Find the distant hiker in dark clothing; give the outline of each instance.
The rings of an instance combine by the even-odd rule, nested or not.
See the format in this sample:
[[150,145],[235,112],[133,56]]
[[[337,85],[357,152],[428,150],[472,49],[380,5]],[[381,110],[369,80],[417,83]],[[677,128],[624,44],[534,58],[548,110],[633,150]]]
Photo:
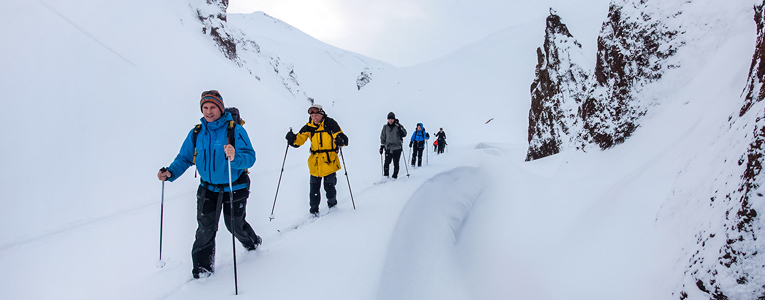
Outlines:
[[[180,151],[173,162],[166,168],[161,169],[157,175],[159,180],[172,182],[179,178],[189,167],[196,164],[201,180],[196,194],[197,200],[197,219],[198,225],[192,250],[193,269],[191,274],[196,278],[209,276],[214,270],[215,241],[221,210],[223,211],[225,226],[242,244],[248,250],[255,250],[262,241],[245,219],[246,206],[249,195],[250,181],[247,169],[253,166],[256,159],[254,150],[246,131],[241,125],[234,122],[231,113],[225,111],[222,96],[216,90],[202,92],[200,104],[203,115],[200,125],[191,130],[182,144]],[[231,223],[231,209],[229,178],[234,178],[233,184],[234,227]],[[229,159],[232,173],[229,177],[227,165]],[[229,137],[235,137],[232,142]]]
[[397,178],[399,170],[399,164],[401,153],[403,149],[402,145],[403,139],[407,134],[405,128],[401,125],[393,112],[387,114],[387,124],[384,125],[382,129],[380,139],[381,139],[380,154],[385,153],[384,176],[389,176],[389,166],[392,160],[394,167],[392,178]]
[[411,165],[415,167],[415,163],[418,159],[417,167],[422,165],[422,156],[424,151],[425,145],[425,141],[429,139],[429,134],[425,130],[422,123],[418,123],[415,131],[412,136],[410,140],[409,147],[413,148]]
[[447,144],[445,140],[446,139],[446,135],[442,128],[441,127],[438,133],[436,133],[437,140],[436,141],[438,150],[437,151],[438,155],[444,152],[444,149]]
[[311,140],[310,153],[308,160],[310,175],[309,213],[314,217],[318,217],[321,199],[320,190],[322,180],[327,199],[328,208],[333,208],[337,203],[335,186],[337,182],[336,171],[341,169],[338,153],[339,147],[348,146],[348,138],[335,120],[327,116],[321,105],[314,104],[307,110],[310,116],[308,121],[296,135],[291,131],[287,133],[286,138],[289,145],[296,148],[304,144],[307,140]]

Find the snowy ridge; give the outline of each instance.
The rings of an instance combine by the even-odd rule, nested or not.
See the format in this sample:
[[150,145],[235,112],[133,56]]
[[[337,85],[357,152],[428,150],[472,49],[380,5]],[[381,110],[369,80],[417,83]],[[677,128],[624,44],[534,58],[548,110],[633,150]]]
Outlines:
[[[324,44],[282,21],[260,12],[244,15],[227,15],[225,10],[229,1],[221,0],[201,1],[195,10],[202,25],[201,31],[210,37],[220,51],[231,61],[268,86],[280,86],[294,98],[307,101],[311,103],[315,101],[325,102],[334,96],[322,92],[328,85],[339,91],[349,91],[357,83],[352,75],[367,72],[371,69],[380,70],[391,67],[388,64]],[[338,74],[339,76],[325,76],[328,74]],[[312,49],[309,53],[302,49]]]

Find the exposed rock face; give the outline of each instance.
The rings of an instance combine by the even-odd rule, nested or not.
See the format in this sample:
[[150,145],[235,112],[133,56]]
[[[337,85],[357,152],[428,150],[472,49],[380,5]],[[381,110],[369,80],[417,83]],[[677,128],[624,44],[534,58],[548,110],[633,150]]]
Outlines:
[[650,104],[635,98],[643,86],[661,78],[662,74],[666,68],[675,67],[666,65],[666,60],[675,53],[683,43],[673,39],[679,34],[679,30],[670,28],[665,23],[666,18],[677,16],[680,12],[667,12],[653,7],[649,1],[639,0],[611,1],[607,21],[603,24],[598,41],[597,61],[594,72],[596,82],[595,93],[583,103],[578,115],[584,122],[583,142],[597,144],[602,149],[607,149],[617,144],[623,143],[639,126],[639,118],[645,114]]
[[195,10],[202,25],[202,32],[210,36],[224,56],[239,66],[246,69],[258,80],[262,79],[253,68],[253,62],[266,61],[271,66],[275,76],[279,78],[285,89],[294,96],[303,98],[308,101],[312,101],[301,88],[297,79],[298,75],[293,64],[286,63],[276,54],[264,56],[258,43],[246,37],[240,30],[231,28],[227,23],[226,11],[228,4],[228,0],[202,0]]
[[371,73],[369,68],[365,68],[357,78],[356,82],[357,86],[357,90],[359,90],[367,84],[372,80],[372,73]]
[[[679,299],[692,298],[700,292],[709,299],[732,299],[755,300],[765,299],[765,255],[759,251],[765,250],[764,243],[759,239],[765,231],[765,221],[761,215],[765,208],[765,199],[762,184],[765,180],[762,170],[765,159],[765,108],[761,105],[757,105],[765,96],[762,89],[765,78],[763,67],[765,56],[763,45],[765,38],[763,11],[764,2],[755,7],[755,21],[757,25],[757,43],[749,74],[742,106],[737,116],[731,116],[730,131],[735,135],[746,135],[737,139],[748,141],[747,150],[741,154],[736,167],[731,167],[716,178],[720,183],[711,197],[709,204],[715,214],[713,221],[708,227],[698,233],[695,252],[691,257],[685,271],[686,283],[678,294]],[[753,131],[746,129],[754,123]]]
[[228,0],[205,0],[207,5],[202,5],[197,8],[197,15],[200,21],[204,26],[202,30],[204,34],[209,34],[214,41],[227,58],[235,62],[238,57],[237,54],[237,44],[233,36],[228,33],[226,21],[226,11],[228,4]]
[[645,85],[660,79],[666,69],[676,67],[667,63],[667,59],[672,56],[683,43],[678,37],[681,31],[667,27],[665,20],[679,16],[679,12],[666,11],[653,6],[647,0],[613,0],[609,7],[608,17],[602,26],[598,41],[597,62],[593,71],[583,68],[582,63],[572,58],[582,49],[576,42],[552,12],[547,24],[544,50],[538,49],[538,62],[535,81],[532,85],[532,102],[529,120],[529,147],[526,160],[532,160],[551,155],[566,149],[587,149],[590,144],[602,149],[607,149],[624,142],[639,126],[639,120],[647,111],[652,101],[636,97]]
[[588,94],[587,84],[589,76],[585,70],[580,67],[582,60],[581,45],[573,38],[566,26],[552,9],[546,23],[545,41],[543,47],[537,49],[537,64],[535,72],[535,79],[530,88],[532,98],[529,119],[528,137],[529,145],[526,160],[532,160],[559,153],[562,148],[568,148],[574,143],[572,134],[578,131],[577,125],[580,124],[576,115],[580,104]]

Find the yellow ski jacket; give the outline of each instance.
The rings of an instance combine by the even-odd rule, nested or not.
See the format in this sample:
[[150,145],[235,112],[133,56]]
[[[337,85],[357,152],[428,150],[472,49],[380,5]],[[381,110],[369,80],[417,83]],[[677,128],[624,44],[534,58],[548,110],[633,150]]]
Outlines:
[[348,141],[347,137],[334,119],[325,116],[320,124],[315,124],[309,119],[308,123],[302,127],[300,131],[296,134],[296,140],[290,145],[296,148],[302,146],[307,140],[311,140],[310,150],[311,154],[308,159],[308,164],[311,175],[317,177],[324,177],[333,173],[341,169],[338,153],[337,137],[341,136],[340,140],[344,142],[343,146],[347,145]]

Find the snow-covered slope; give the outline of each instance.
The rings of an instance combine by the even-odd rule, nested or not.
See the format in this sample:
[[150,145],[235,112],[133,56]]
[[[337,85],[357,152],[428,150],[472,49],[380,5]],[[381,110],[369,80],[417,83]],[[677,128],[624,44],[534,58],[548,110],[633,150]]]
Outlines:
[[[759,161],[758,135],[753,135],[763,102],[751,101],[747,114],[739,115],[745,102],[742,97],[757,36],[752,1],[694,1],[683,12],[695,17],[676,25],[686,29],[686,46],[672,57],[681,65],[641,88],[641,96],[655,103],[640,120],[640,126],[620,145],[606,151],[564,151],[532,162],[525,162],[532,81],[549,11],[530,11],[534,21],[508,28],[442,58],[410,68],[398,68],[323,44],[264,13],[219,17],[219,1],[118,1],[89,0],[73,3],[10,1],[0,3],[14,29],[4,31],[0,75],[7,121],[0,131],[5,140],[0,155],[1,177],[0,299],[235,299],[230,234],[219,231],[215,276],[191,282],[190,250],[196,225],[193,193],[198,182],[190,173],[164,187],[163,268],[158,268],[161,185],[153,175],[172,160],[185,135],[199,120],[198,101],[201,90],[219,89],[227,105],[240,107],[257,154],[247,218],[265,242],[257,252],[248,253],[237,244],[239,299],[705,299],[722,294],[731,299],[758,299],[762,283],[755,235],[762,230],[762,218],[751,218],[740,242],[728,242],[737,209],[741,174]],[[350,137],[339,179],[339,209],[297,229],[307,216],[308,175],[305,148],[285,150],[284,133],[305,123],[309,97],[324,107]],[[380,182],[379,132],[390,110],[411,130],[420,121],[432,135],[441,127],[448,133],[449,150],[442,156],[429,151],[423,168],[402,167],[403,176],[397,181]],[[580,32],[606,22],[607,1],[579,1],[579,15],[573,5],[558,11],[574,37],[581,36],[585,61],[594,60],[596,32]],[[717,267],[719,250],[747,252],[728,268]],[[760,210],[759,175],[749,181],[749,209]],[[235,45],[236,56],[222,52],[211,28]],[[287,159],[273,221],[269,220],[284,155]],[[371,74],[371,81],[358,85],[361,73]]]

